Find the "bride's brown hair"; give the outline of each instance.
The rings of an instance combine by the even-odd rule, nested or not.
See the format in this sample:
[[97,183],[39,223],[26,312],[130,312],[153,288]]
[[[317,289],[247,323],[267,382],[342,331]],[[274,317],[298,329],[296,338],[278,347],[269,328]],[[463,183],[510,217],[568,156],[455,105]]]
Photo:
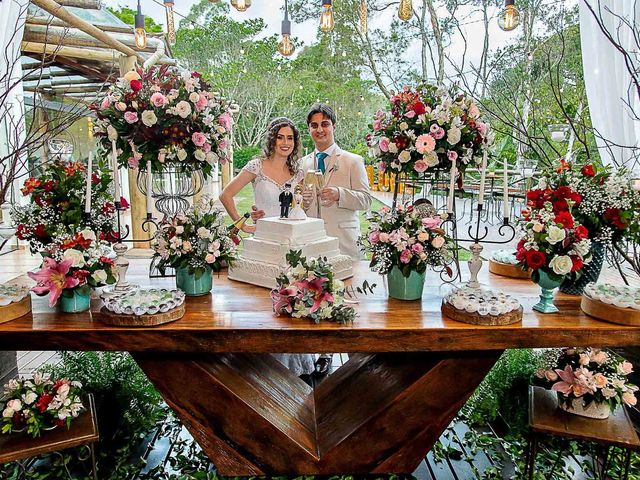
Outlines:
[[280,129],[287,126],[292,129],[294,137],[294,144],[293,149],[287,158],[287,166],[291,175],[295,175],[299,169],[300,134],[298,129],[291,120],[285,117],[279,117],[272,120],[269,124],[263,150],[263,154],[265,158],[269,158],[274,154],[277,136]]

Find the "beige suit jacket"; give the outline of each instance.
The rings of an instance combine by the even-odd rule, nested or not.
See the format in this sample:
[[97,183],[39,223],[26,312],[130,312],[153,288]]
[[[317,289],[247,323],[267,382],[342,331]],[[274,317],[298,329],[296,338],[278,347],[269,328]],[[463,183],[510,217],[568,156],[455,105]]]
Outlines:
[[[357,240],[360,233],[358,211],[370,209],[371,199],[368,181],[362,157],[343,150],[336,146],[332,155],[325,160],[326,165],[324,179],[325,186],[337,187],[340,193],[338,202],[330,207],[325,207],[319,204],[316,197],[306,212],[311,217],[322,218],[325,222],[325,227],[327,234],[338,238],[341,253],[349,256],[354,260],[361,260],[361,253],[357,244]],[[305,173],[310,169],[316,169],[314,152],[302,158],[301,165]]]

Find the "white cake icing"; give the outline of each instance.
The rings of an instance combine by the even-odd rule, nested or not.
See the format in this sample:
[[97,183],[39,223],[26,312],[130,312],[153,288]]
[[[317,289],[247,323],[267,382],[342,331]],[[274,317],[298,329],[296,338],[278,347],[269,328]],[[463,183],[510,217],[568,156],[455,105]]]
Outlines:
[[291,250],[302,250],[302,255],[308,257],[325,257],[333,267],[334,275],[340,280],[352,277],[352,262],[349,256],[339,254],[338,238],[326,236],[323,219],[309,218],[302,220],[289,220],[276,217],[268,217],[257,221],[255,236],[244,240],[243,251],[239,259],[235,261],[228,274],[230,279],[270,288],[276,288],[276,277],[287,267],[286,254]]

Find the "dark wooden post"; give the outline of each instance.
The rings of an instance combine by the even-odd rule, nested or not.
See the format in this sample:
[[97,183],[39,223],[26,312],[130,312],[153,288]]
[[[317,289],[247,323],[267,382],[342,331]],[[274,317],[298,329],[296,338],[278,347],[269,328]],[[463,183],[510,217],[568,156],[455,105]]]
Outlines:
[[0,351],[0,388],[12,378],[16,377],[18,372],[17,369],[17,355],[15,351]]

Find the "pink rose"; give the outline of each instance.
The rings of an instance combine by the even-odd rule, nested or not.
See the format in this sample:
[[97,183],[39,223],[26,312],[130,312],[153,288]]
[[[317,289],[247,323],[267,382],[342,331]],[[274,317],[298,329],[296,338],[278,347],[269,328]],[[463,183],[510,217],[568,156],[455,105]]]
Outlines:
[[416,112],[413,110],[409,110],[405,113],[405,117],[410,118],[410,119],[415,117],[416,116]]
[[200,111],[207,107],[208,103],[208,101],[205,95],[201,93],[200,92],[199,100],[195,103],[195,107],[197,111]]
[[442,128],[437,124],[432,124],[430,128],[430,132],[433,137],[437,140],[443,138],[445,135],[445,130]]
[[440,225],[442,221],[442,219],[438,217],[426,217],[421,220],[422,225],[430,229],[438,228]]
[[124,115],[125,121],[130,124],[135,124],[138,120],[138,116],[137,112],[126,111]]
[[116,109],[120,111],[125,111],[127,107],[125,103],[123,102],[117,102],[115,105]]
[[129,157],[128,160],[128,164],[130,168],[138,168],[139,164],[139,160],[137,158],[133,157]]
[[424,250],[424,249],[423,245],[419,243],[416,243],[411,246],[412,253],[419,254],[423,252]]
[[155,107],[162,107],[167,104],[167,100],[165,96],[161,93],[159,92],[155,92],[157,93],[152,94],[150,98],[151,104],[152,102]]
[[389,150],[389,146],[390,140],[386,137],[382,136],[384,137],[381,137],[379,143],[379,147],[382,152],[388,152]]
[[627,391],[622,394],[622,400],[626,405],[631,406],[635,406],[637,402],[637,400],[633,392],[629,391]]
[[405,264],[410,262],[411,258],[411,252],[407,249],[406,249],[402,251],[400,255],[400,261]]
[[429,153],[435,149],[435,140],[430,134],[424,134],[417,137],[416,142],[416,150],[421,154]]
[[211,147],[212,148],[210,143],[206,143],[202,145],[202,149],[205,153],[209,153],[211,151]]
[[624,375],[627,375],[633,372],[633,367],[631,363],[625,360],[620,364],[618,366],[618,372]]
[[383,232],[379,234],[379,238],[380,242],[388,243],[390,238],[388,233],[384,232]]
[[377,163],[378,169],[380,173],[384,172],[386,169],[386,165],[383,161]]
[[445,244],[445,240],[444,237],[438,236],[431,241],[431,244],[434,248],[439,249]]
[[213,253],[208,253],[205,257],[205,262],[208,263],[213,263],[216,259],[215,255],[211,254]]
[[375,243],[379,242],[380,231],[374,231],[369,234],[368,238],[370,242],[375,244]]
[[219,144],[219,148],[222,150],[226,149],[228,147],[228,143],[227,141],[223,139]]
[[201,132],[194,132],[192,135],[192,141],[195,145],[199,147],[203,146],[206,142],[207,139],[205,135]]
[[228,112],[224,112],[220,117],[219,116],[218,123],[227,130],[231,129],[233,125],[233,121],[230,114]]
[[449,151],[451,150],[447,151],[447,156],[450,161],[453,162],[458,159],[458,153],[454,151]]
[[419,173],[421,173],[427,170],[428,169],[428,165],[422,160],[417,160],[415,164],[414,165],[414,170]]
[[373,125],[373,127],[374,131],[378,131],[382,130],[382,125],[381,120],[374,120]]
[[101,109],[105,109],[109,107],[111,104],[110,98],[108,97],[106,97],[102,100],[101,105]]
[[476,127],[481,136],[485,137],[487,133],[487,126],[485,123],[481,122],[476,122]]

